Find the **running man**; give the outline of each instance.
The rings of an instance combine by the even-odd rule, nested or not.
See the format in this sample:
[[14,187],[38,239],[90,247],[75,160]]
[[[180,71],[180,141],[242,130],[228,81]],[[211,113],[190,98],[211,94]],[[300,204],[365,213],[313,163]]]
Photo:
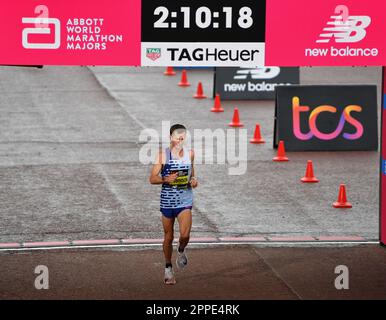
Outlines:
[[183,269],[187,264],[186,247],[189,241],[192,222],[192,216],[191,211],[193,204],[193,195],[192,188],[197,187],[197,180],[195,176],[194,165],[194,151],[183,147],[186,137],[186,128],[180,124],[175,124],[170,129],[170,146],[164,150],[160,150],[154,165],[149,179],[151,184],[162,184],[160,200],[160,210],[162,214],[161,218],[163,226],[164,232],[163,250],[166,264],[164,282],[166,284],[172,285],[176,283],[171,261],[173,249],[174,229],[174,224],[176,217],[178,221],[180,233],[179,244],[177,251],[176,265],[179,269]]

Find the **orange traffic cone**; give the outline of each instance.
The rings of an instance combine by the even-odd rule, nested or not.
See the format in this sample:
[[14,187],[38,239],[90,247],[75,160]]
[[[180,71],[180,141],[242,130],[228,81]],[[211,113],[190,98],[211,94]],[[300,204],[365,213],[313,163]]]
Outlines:
[[347,201],[346,191],[346,187],[345,184],[341,184],[340,186],[338,198],[337,202],[335,202],[333,203],[333,207],[338,208],[352,208],[352,204]]
[[238,107],[234,108],[234,112],[232,122],[230,123],[229,124],[230,127],[241,127],[245,126],[240,122]]
[[182,74],[181,79],[178,85],[182,87],[186,87],[190,86],[190,82],[189,84],[187,77],[187,73],[185,69],[183,71],[182,69]]
[[320,181],[314,176],[313,165],[312,161],[308,159],[307,164],[305,176],[301,179],[302,182],[307,183],[316,183]]
[[173,69],[173,67],[167,67],[165,72],[164,73],[165,76],[172,76],[176,75],[176,74]]
[[280,162],[289,161],[288,157],[286,157],[285,150],[284,141],[281,140],[279,143],[278,149],[277,156],[273,158],[273,161]]
[[254,135],[254,136],[250,141],[250,143],[255,144],[261,144],[266,142],[262,139],[261,135],[260,128],[259,124],[256,124]]
[[199,81],[196,94],[194,96],[195,99],[204,99],[208,98],[204,95],[203,90],[202,83],[200,82]]
[[218,94],[216,94],[213,108],[212,107],[211,112],[224,112],[224,110],[221,105],[220,95]]

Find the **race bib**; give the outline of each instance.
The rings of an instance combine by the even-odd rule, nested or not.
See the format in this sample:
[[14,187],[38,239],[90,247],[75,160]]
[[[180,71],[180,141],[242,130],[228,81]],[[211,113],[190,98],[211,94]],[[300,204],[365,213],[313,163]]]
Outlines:
[[[188,170],[179,170],[181,171],[177,171],[178,175],[178,176],[174,182],[170,183],[170,185],[180,187],[184,187],[188,185],[189,181],[189,174]],[[174,173],[173,171],[172,173]]]

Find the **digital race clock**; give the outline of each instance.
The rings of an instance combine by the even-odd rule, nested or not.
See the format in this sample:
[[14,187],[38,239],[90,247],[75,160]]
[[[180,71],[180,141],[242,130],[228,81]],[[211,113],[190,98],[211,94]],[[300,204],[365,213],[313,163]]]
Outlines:
[[180,66],[255,66],[264,64],[265,31],[265,0],[221,0],[214,2],[210,2],[202,0],[142,0],[142,36],[141,61],[142,65],[157,66],[165,65]]

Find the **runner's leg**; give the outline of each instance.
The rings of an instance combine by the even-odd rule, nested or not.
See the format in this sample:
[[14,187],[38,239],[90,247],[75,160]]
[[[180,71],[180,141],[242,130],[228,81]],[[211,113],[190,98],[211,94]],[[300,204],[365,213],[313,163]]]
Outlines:
[[171,261],[173,249],[172,245],[174,237],[174,226],[175,218],[166,218],[166,217],[162,215],[162,221],[164,232],[163,250],[165,259],[165,263],[171,263]]
[[192,223],[192,217],[191,210],[189,209],[185,209],[187,210],[182,211],[177,217],[179,225],[180,234],[179,243],[179,248],[181,252],[184,250],[188,243],[189,242]]

